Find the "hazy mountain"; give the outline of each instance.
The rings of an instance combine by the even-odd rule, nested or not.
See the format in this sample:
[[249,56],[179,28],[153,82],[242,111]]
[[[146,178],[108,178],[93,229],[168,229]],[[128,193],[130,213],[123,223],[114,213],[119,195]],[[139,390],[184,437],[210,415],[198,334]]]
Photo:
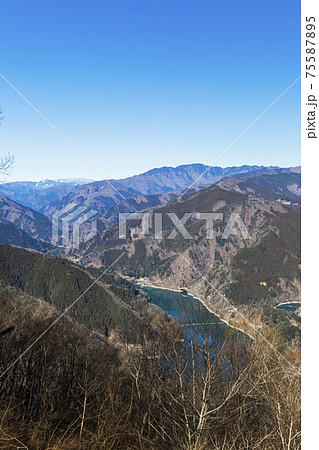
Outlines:
[[259,168],[248,172],[244,174],[243,173],[239,173],[232,176],[239,177],[244,177],[246,178],[252,176],[256,176],[265,174],[272,175],[284,173],[299,174],[301,174],[301,166],[297,166],[293,167],[285,168],[275,167]]
[[113,206],[119,203],[125,199],[130,198],[135,195],[139,194],[139,192],[129,188],[128,189],[116,182],[112,182],[112,188],[109,183],[105,181],[98,181],[81,187],[65,196],[60,200],[53,201],[41,209],[41,211],[50,218],[57,211],[72,203],[83,206],[96,211],[101,214],[105,212]]
[[[90,179],[80,178],[67,178],[63,179],[58,179],[54,180],[48,179],[37,181],[35,186],[39,189],[46,189],[50,187],[62,185],[60,184],[66,184],[70,185],[79,186],[87,184],[92,182],[94,181]],[[26,182],[21,182],[24,183],[28,183]]]
[[[3,224],[0,242],[13,244],[45,251],[51,247],[31,241],[33,239],[39,239],[48,243],[51,241],[52,227],[49,217],[67,205],[73,203],[75,209],[80,205],[97,212],[93,219],[97,219],[99,233],[117,224],[119,213],[135,212],[157,207],[183,194],[188,185],[188,194],[195,191],[205,188],[205,183],[211,184],[217,180],[217,184],[225,190],[256,196],[288,203],[296,209],[300,209],[300,175],[297,168],[284,168],[250,166],[232,167],[223,169],[218,167],[210,168],[201,164],[194,164],[182,166],[154,169],[143,174],[122,180],[101,181],[91,183],[78,187],[77,183],[84,183],[89,180],[45,180],[36,183],[30,182],[12,183],[0,186],[4,189],[14,185],[22,196],[29,191],[40,203],[52,195],[57,196],[58,190],[73,190],[61,199],[52,202],[43,208],[45,215],[12,200],[0,193],[0,218]],[[89,220],[81,226],[80,233],[82,237],[91,231],[91,225]],[[159,193],[148,194],[153,191],[164,191]],[[228,175],[218,181],[222,174]],[[9,227],[10,223],[16,228]],[[169,190],[176,187],[179,189]]]
[[44,180],[36,182],[32,181],[20,181],[0,184],[0,192],[21,204],[28,206],[34,209],[39,210],[50,202],[61,199],[64,196],[73,191],[80,186],[91,182],[93,180],[79,178],[79,179]]
[[[55,213],[68,205],[74,205],[73,210],[80,206],[97,212],[92,220],[97,220],[97,229],[99,233],[118,223],[119,213],[137,212],[158,206],[165,203],[175,197],[179,197],[185,192],[190,193],[204,188],[218,181],[223,174],[233,174],[234,178],[224,177],[221,182],[225,189],[261,196],[265,198],[290,202],[295,209],[300,210],[300,174],[296,173],[299,169],[293,168],[259,167],[253,166],[232,167],[223,169],[216,167],[212,168],[199,164],[194,164],[176,167],[178,168],[166,167],[152,170],[143,174],[123,180],[110,180],[112,186],[106,181],[95,182],[80,188],[66,196],[61,200],[52,203],[43,208],[43,212],[50,217]],[[91,223],[88,221],[81,226],[80,233],[82,237],[91,232]],[[142,191],[163,190],[164,192],[155,194],[135,193],[138,189]],[[169,187],[183,186],[180,188],[168,191]]]
[[[22,237],[21,233],[17,233],[16,229],[20,230],[31,238],[49,243],[51,240],[51,232],[52,234],[51,221],[46,216],[26,206],[21,205],[2,194],[0,194],[0,221],[3,225],[2,229],[3,233],[0,236],[0,242],[20,245],[19,242],[26,242],[25,237]],[[4,225],[11,225],[16,228],[7,228],[4,234]],[[19,235],[18,241],[15,241],[15,237]],[[8,236],[12,230],[12,237]],[[30,248],[35,248],[33,244]]]
[[[244,177],[241,173],[238,178],[226,177],[215,184],[227,190],[239,192],[245,194],[262,197],[266,199],[276,200],[297,210],[300,210],[301,202],[301,177],[300,173],[286,172],[280,171],[279,173],[271,174],[256,175]],[[107,212],[98,217],[99,232],[118,223],[119,213],[137,212],[158,206],[166,203],[170,200],[183,194],[183,189],[168,192],[168,193],[148,195],[139,194],[123,201],[109,209]],[[203,185],[195,185],[186,192],[190,193],[195,192],[206,187]],[[271,168],[269,172],[274,172]]]
[[50,217],[50,216],[70,203],[74,203],[97,211],[99,215],[104,214],[107,210],[125,200],[138,194],[151,195],[186,189],[194,184],[204,186],[210,185],[218,181],[225,176],[232,176],[258,170],[264,173],[276,169],[272,167],[254,166],[245,165],[224,168],[218,167],[210,167],[203,164],[190,164],[188,165],[182,165],[175,168],[169,167],[156,168],[142,174],[120,180],[106,180],[94,182],[79,188],[67,195],[61,200],[53,202],[42,208],[42,212]]

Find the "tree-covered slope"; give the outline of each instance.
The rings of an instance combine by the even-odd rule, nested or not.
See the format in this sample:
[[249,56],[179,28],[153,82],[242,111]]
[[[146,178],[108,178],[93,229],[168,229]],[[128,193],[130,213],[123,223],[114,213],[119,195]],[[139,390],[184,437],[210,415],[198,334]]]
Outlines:
[[[44,215],[33,209],[18,203],[0,193],[0,223],[10,223],[34,239],[49,243],[51,242],[52,228],[51,221]],[[17,242],[16,245],[20,245]]]
[[53,256],[6,245],[0,245],[0,278],[3,283],[20,289],[25,293],[44,300],[62,312],[76,300],[80,298],[68,313],[72,317],[85,326],[106,336],[115,331],[122,337],[130,342],[135,342],[145,335],[150,337],[156,332],[152,325],[153,315],[145,299],[135,295],[134,286],[117,276],[107,273],[96,283],[92,285],[101,274],[98,270],[85,270],[68,261]]
[[53,248],[53,246],[47,242],[37,239],[33,238],[22,230],[10,222],[2,221],[0,224],[0,244],[9,244],[25,248],[33,249],[38,251],[45,252]]

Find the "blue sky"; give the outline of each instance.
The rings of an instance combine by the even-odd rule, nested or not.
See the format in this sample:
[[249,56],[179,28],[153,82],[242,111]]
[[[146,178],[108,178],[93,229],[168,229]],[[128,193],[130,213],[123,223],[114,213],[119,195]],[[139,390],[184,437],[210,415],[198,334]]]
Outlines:
[[[85,177],[94,179],[126,177],[155,167],[201,162],[210,165],[300,74],[300,2],[295,0],[229,0],[176,0],[22,1],[2,2],[0,20],[1,56],[1,73],[96,167],[101,177],[69,147],[4,81],[0,78],[0,101],[5,117],[0,128],[0,154],[10,152],[16,156],[14,173],[5,180],[37,180],[48,178]],[[222,166],[253,164],[289,166],[300,164],[300,80],[217,164]]]

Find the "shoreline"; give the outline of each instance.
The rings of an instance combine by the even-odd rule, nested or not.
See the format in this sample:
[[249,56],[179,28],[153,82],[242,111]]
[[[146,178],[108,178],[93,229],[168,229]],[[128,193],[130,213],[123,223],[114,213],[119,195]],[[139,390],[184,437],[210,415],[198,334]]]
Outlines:
[[277,308],[280,306],[285,305],[299,304],[301,307],[301,301],[294,301],[290,302],[286,302],[280,303],[279,304],[274,307]]
[[[254,340],[256,339],[252,336],[246,331],[229,323],[226,319],[223,318],[210,307],[202,298],[198,297],[196,297],[189,292],[191,291],[187,291],[187,295],[188,295],[197,300],[201,302],[201,303],[207,310],[208,311],[216,316],[221,322],[225,323],[228,327],[240,332],[241,332],[249,337]],[[148,284],[136,283],[138,285],[142,287],[148,287],[156,289],[166,290],[174,292],[181,293],[181,289],[176,289],[164,287],[152,284]]]

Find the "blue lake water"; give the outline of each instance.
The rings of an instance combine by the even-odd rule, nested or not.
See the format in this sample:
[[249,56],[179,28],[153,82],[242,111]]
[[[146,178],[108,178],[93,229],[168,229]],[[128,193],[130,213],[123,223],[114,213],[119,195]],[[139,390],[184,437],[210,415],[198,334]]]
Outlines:
[[293,312],[298,309],[301,305],[301,303],[299,302],[293,302],[289,303],[277,306],[276,309],[279,309]]
[[218,319],[214,314],[210,313],[207,309],[201,302],[190,295],[186,295],[183,293],[162,289],[138,286],[140,288],[147,292],[150,297],[150,301],[158,306],[180,323],[185,324],[202,322],[202,318],[207,322],[217,323]]
[[190,295],[165,289],[154,288],[150,287],[136,286],[140,289],[142,289],[149,295],[151,303],[155,304],[165,311],[168,315],[172,316],[177,322],[181,323],[185,331],[187,337],[191,337],[192,334],[196,333],[196,335],[207,336],[207,334],[213,334],[214,338],[223,340],[228,333],[237,337],[243,333],[230,328],[215,315],[209,311],[207,309],[199,300]]

